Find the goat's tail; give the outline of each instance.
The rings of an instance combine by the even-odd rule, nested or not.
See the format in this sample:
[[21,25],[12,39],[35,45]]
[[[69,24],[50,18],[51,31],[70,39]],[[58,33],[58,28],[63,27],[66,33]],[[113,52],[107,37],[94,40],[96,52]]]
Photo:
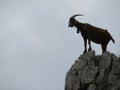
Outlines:
[[114,44],[115,42],[115,41],[111,36],[111,40],[113,41]]
[[115,41],[109,32],[106,30],[110,37],[110,39],[111,39],[114,44],[115,42]]

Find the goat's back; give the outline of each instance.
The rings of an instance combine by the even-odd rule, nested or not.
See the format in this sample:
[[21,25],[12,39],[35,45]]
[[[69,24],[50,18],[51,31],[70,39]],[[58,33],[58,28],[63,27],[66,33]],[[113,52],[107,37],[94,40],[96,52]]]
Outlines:
[[96,27],[86,23],[85,25],[84,23],[83,30],[81,32],[82,35],[94,42],[99,44],[104,43],[102,44],[109,42],[107,41],[111,40],[111,35],[109,34],[107,30],[100,28]]

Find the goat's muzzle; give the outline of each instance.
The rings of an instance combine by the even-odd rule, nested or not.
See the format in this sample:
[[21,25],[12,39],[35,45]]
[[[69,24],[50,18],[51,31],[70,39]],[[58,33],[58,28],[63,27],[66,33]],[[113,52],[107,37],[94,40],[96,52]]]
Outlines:
[[74,25],[70,24],[67,26],[72,28],[73,26]]

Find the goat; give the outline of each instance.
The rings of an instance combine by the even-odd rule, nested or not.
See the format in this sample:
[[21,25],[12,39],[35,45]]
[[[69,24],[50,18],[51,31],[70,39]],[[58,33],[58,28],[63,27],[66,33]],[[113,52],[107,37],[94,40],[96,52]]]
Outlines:
[[85,53],[87,52],[87,39],[88,41],[89,47],[88,51],[91,51],[92,50],[91,45],[91,41],[98,44],[101,44],[102,52],[105,52],[107,48],[107,46],[110,40],[112,40],[113,43],[115,43],[114,39],[112,37],[109,32],[105,29],[99,28],[87,23],[82,23],[76,20],[75,17],[78,16],[84,16],[80,14],[75,14],[77,15],[73,15],[71,18],[70,16],[69,23],[68,27],[72,27],[70,28],[75,27],[77,28],[77,33],[81,32],[81,34],[83,38],[84,42],[84,46],[85,50],[82,52]]

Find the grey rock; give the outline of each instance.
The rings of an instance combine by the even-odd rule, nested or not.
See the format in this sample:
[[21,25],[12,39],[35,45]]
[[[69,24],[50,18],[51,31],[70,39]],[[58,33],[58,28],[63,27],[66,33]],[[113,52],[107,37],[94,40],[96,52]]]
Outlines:
[[88,52],[84,54],[80,55],[80,56],[74,63],[70,69],[67,73],[65,79],[65,90],[120,90],[120,57],[119,59],[116,55],[109,53],[111,52],[106,52],[101,55],[97,55],[96,57],[95,52],[96,51],[92,51]]
[[88,90],[96,90],[96,86],[94,84],[90,84]]

